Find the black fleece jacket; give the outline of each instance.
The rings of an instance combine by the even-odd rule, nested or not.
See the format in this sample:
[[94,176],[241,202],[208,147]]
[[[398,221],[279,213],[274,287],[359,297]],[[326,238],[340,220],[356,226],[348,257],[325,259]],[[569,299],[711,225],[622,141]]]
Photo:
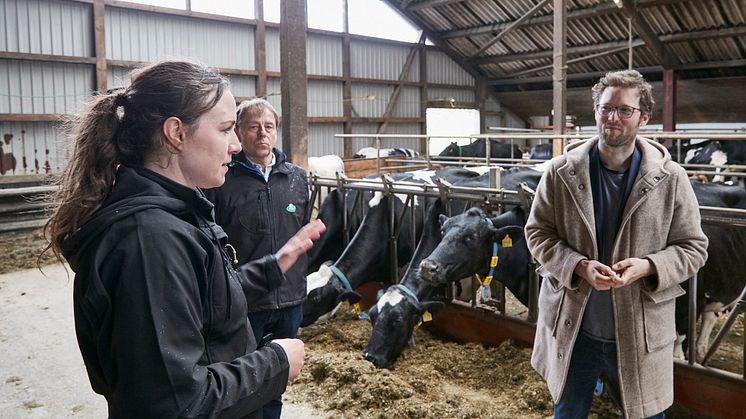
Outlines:
[[[275,162],[267,181],[256,166],[247,160],[244,153],[235,154],[224,184],[220,187],[204,191],[206,196],[215,206],[215,219],[228,235],[228,242],[235,247],[238,263],[245,263],[276,252],[310,219],[309,192],[307,178],[305,170],[286,161],[285,154],[274,148]],[[260,283],[255,284],[257,289],[267,289],[272,291],[247,295],[250,311],[270,310],[298,305],[305,300],[307,292],[306,279],[307,255],[303,254],[284,275],[260,277]]]
[[272,255],[233,271],[222,249],[226,233],[212,221],[212,206],[199,189],[186,187],[144,168],[120,166],[114,188],[101,207],[79,231],[63,243],[63,254],[76,274],[74,282],[74,311],[77,338],[93,389],[107,398],[110,418],[243,417],[260,418],[262,405],[284,393],[290,368],[284,350],[274,342],[258,350],[247,318],[248,309],[245,295],[258,291],[251,289],[259,277],[278,274],[279,268]]

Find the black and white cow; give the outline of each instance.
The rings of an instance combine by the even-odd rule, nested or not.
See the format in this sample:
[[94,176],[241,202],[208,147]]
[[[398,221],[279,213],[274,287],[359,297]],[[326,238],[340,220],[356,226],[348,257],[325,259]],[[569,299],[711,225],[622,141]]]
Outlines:
[[[425,223],[425,231],[409,269],[400,283],[392,286],[379,295],[377,302],[368,312],[372,325],[372,332],[363,356],[378,368],[387,368],[393,363],[412,339],[413,333],[419,325],[432,319],[444,306],[443,301],[433,301],[432,297],[437,287],[421,278],[422,271],[418,267],[423,258],[430,254],[436,249],[442,238],[440,219],[444,216],[442,202],[438,201],[431,208]],[[507,236],[516,243],[522,240],[523,232],[521,227],[512,225],[501,225],[502,220],[494,220],[487,218],[482,210],[475,208],[467,210],[465,217],[473,217],[482,229],[502,238]],[[504,258],[510,248],[505,248],[498,252]],[[498,263],[498,270],[503,270]]]
[[[702,317],[702,326],[696,343],[697,357],[701,360],[709,345],[709,340],[716,321],[716,315],[728,308],[738,298],[746,283],[746,260],[742,253],[746,246],[746,229],[737,227],[703,223],[702,227],[709,240],[708,258],[703,268],[699,271],[697,287],[697,317]],[[746,190],[742,187],[711,183],[706,184],[693,181],[692,185],[699,204],[703,206],[746,209]],[[676,325],[679,336],[675,349],[675,356],[683,358],[682,344],[688,330],[688,295],[683,295],[676,300]],[[681,286],[688,290],[688,280]]]
[[[484,158],[486,155],[486,142],[484,138],[481,138],[468,145],[464,146],[460,146],[454,141],[446,147],[438,156],[472,157],[480,157]],[[522,159],[522,152],[519,146],[515,145],[501,143],[495,140],[491,140],[490,147],[490,158]]]
[[[680,147],[675,144],[668,149],[675,161],[688,164],[723,165],[741,165],[746,164],[746,140],[716,141],[718,140],[684,140]],[[711,178],[715,182],[722,182],[728,175],[718,176]],[[713,169],[715,173],[728,172],[719,168]],[[743,178],[739,178],[741,182],[743,185]]]
[[364,147],[356,152],[352,157],[356,159],[381,157],[398,156],[403,156],[407,158],[414,158],[419,157],[419,152],[409,148],[387,148],[377,149],[374,147]]
[[[436,287],[421,277],[421,262],[437,248],[442,239],[441,218],[445,216],[444,205],[440,199],[433,203],[424,222],[422,237],[411,263],[400,284],[389,287],[385,293],[381,293],[376,304],[368,312],[373,327],[364,357],[380,368],[388,367],[401,353],[409,341],[416,326],[434,316],[443,306],[442,301],[433,301],[432,297]],[[525,266],[512,267],[507,265],[523,259],[529,260],[521,226],[506,224],[517,222],[523,212],[521,208],[508,208],[508,212],[494,219],[487,219],[481,210],[474,208],[467,211],[470,216],[481,214],[480,224],[485,231],[494,232],[504,238],[506,234],[514,244],[513,248],[503,247],[497,255],[506,262],[501,266],[499,262],[494,275],[497,281],[520,275],[516,271],[522,271],[527,277],[528,261]],[[516,168],[505,171],[501,174],[503,189],[516,190],[519,183],[524,183],[530,188],[535,189],[543,172],[528,168]],[[482,176],[461,182],[456,186],[473,187],[487,187],[488,178]],[[452,212],[459,213],[466,210],[467,202],[455,200],[450,203]],[[519,251],[522,245],[524,250],[524,257],[509,256],[508,252]],[[472,251],[461,248],[457,252],[464,255]]]
[[[449,218],[444,215],[440,217],[442,240],[433,252],[420,263],[420,274],[423,279],[434,285],[444,285],[477,274],[483,277],[492,276],[492,279],[503,283],[524,305],[528,307],[529,291],[529,265],[532,259],[523,236],[523,229],[528,214],[522,207],[516,207],[511,210],[503,213],[494,218],[487,218],[481,210],[473,208],[462,214]],[[494,256],[498,257],[496,266],[492,267],[491,262]],[[490,225],[485,227],[486,220]]]
[[[323,266],[307,276],[308,290],[308,297],[304,305],[304,326],[310,325],[321,318],[325,318],[334,313],[343,301],[359,300],[359,296],[353,291],[365,282],[387,280],[393,276],[389,260],[389,220],[388,197],[378,193],[372,198],[369,211],[352,240],[338,260],[330,266]],[[434,178],[441,178],[456,186],[488,187],[489,177],[484,168],[455,168],[451,167],[434,171],[421,171],[411,172],[421,180],[430,175],[430,183],[434,183]],[[417,235],[414,242],[408,233],[411,228],[408,212],[402,218],[404,225],[396,227],[401,232],[397,241],[399,267],[404,266],[412,257],[414,245],[419,239],[422,232],[422,211],[415,211],[415,228]],[[515,168],[501,172],[501,187],[514,191],[519,183],[525,183],[535,188],[541,176],[542,172],[529,168]],[[400,213],[403,206],[403,198],[395,198],[396,214]],[[464,203],[454,202],[452,208],[457,212],[463,211]],[[407,180],[407,178],[400,178],[396,180]],[[376,201],[376,197],[380,197],[381,201]],[[456,209],[459,204],[462,208]]]
[[553,156],[553,143],[543,143],[532,146],[529,155],[529,159],[542,160],[550,160]]
[[[368,211],[350,242],[335,262],[326,266],[321,265],[307,276],[307,298],[303,306],[304,315],[302,326],[307,326],[334,313],[343,301],[356,302],[360,297],[354,290],[364,283],[375,281],[388,281],[393,275],[393,269],[397,269],[407,263],[411,258],[422,231],[423,212],[421,208],[424,203],[420,197],[414,197],[415,209],[414,220],[411,216],[411,207],[404,208],[405,196],[391,196],[376,191],[368,200]],[[466,179],[478,177],[482,173],[477,169],[447,168],[435,171],[431,170],[423,170],[389,175],[396,181],[401,182],[426,183],[435,186],[435,178],[442,178],[454,183]],[[391,222],[390,200],[393,200],[395,214],[404,214],[396,219],[396,228],[400,233],[397,239],[397,251],[398,267],[392,267],[390,261],[390,237],[389,226]],[[414,221],[416,238],[411,237],[412,221]]]

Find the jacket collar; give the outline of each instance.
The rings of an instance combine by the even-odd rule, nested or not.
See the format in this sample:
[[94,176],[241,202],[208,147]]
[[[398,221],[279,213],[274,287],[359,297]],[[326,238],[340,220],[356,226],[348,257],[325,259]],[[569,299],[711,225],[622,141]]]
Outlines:
[[[245,154],[242,152],[232,155],[231,169],[235,174],[244,173],[254,173],[262,177],[263,176],[258,166],[249,161]],[[290,173],[290,168],[288,163],[286,160],[286,154],[274,147],[272,151],[275,156],[275,163],[272,168],[270,175],[275,172],[280,173]]]

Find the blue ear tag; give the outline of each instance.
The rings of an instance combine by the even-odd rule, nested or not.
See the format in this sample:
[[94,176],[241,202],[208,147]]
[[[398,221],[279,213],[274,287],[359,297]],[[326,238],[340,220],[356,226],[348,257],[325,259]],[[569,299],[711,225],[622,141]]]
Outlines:
[[297,208],[294,204],[290,203],[286,208],[286,211],[290,213],[295,213],[297,209]]
[[482,301],[486,301],[491,299],[491,291],[489,285],[481,285],[479,288],[479,292],[481,293],[481,297]]

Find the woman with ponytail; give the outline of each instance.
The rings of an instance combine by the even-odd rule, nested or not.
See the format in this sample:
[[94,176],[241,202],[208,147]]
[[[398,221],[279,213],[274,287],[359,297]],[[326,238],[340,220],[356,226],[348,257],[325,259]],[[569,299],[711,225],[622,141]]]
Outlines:
[[325,228],[320,222],[308,224],[273,255],[234,268],[225,232],[213,222],[213,207],[200,190],[222,185],[232,155],[242,150],[234,130],[237,109],[226,79],[203,65],[182,61],[164,61],[133,72],[131,85],[122,91],[99,95],[72,125],[70,159],[60,178],[55,211],[44,229],[52,250],[75,270],[74,309],[77,339],[93,389],[107,398],[110,418],[242,417],[261,418],[261,406],[283,393],[289,380],[296,378],[303,364],[304,346],[298,339],[280,339],[258,345],[248,324],[246,294],[260,292],[261,278],[287,271]]

